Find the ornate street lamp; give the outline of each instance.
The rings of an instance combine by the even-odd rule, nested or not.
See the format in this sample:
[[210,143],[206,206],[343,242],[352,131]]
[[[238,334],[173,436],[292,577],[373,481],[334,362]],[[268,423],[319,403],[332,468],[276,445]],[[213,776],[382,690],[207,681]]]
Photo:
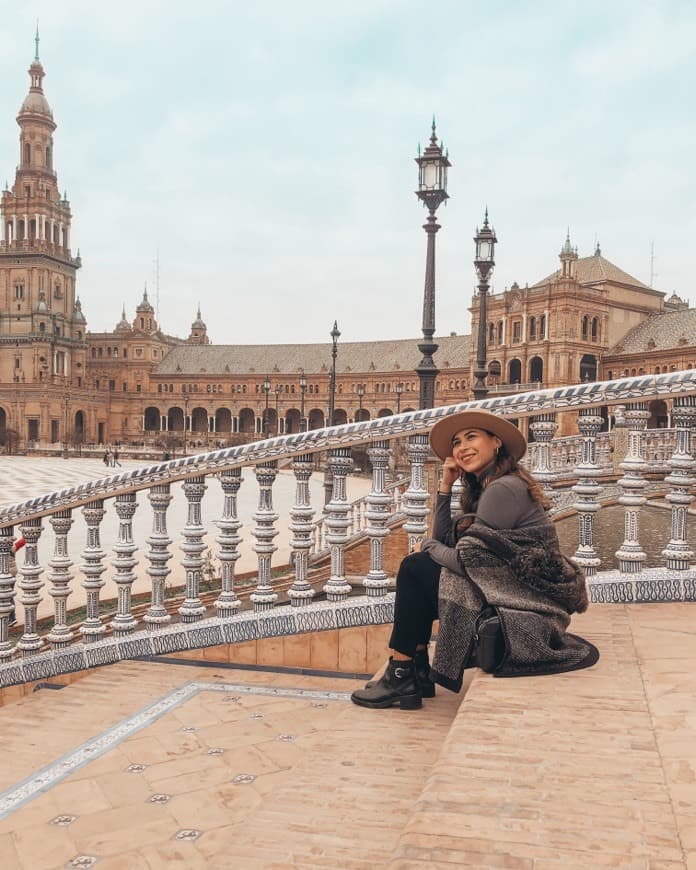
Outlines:
[[275,393],[275,400],[276,422],[276,434],[279,434],[280,425],[279,416],[279,397],[282,392],[283,388],[282,384],[277,384],[274,391]]
[[300,379],[299,382],[301,397],[301,409],[300,432],[303,432],[307,430],[307,422],[305,418],[305,396],[307,389],[307,381],[304,369],[301,369]]
[[398,382],[395,389],[397,396],[397,414],[399,414],[401,410],[401,398],[403,393],[404,387],[403,382]]
[[365,385],[361,383],[357,385],[357,393],[359,401],[359,408],[358,412],[357,421],[358,422],[362,421],[363,414],[362,413],[363,404],[363,400],[365,393]]
[[265,406],[262,424],[263,435],[266,439],[268,436],[268,430],[269,426],[268,421],[269,394],[271,389],[271,383],[267,374],[262,385],[265,396]]
[[478,324],[475,378],[473,389],[474,400],[484,399],[489,391],[486,383],[487,373],[487,300],[490,275],[495,264],[494,256],[497,239],[493,228],[489,226],[488,212],[486,207],[483,228],[478,229],[474,238],[476,250],[474,263],[479,281],[478,288],[479,303],[478,310]]
[[336,369],[337,349],[338,339],[341,334],[337,326],[337,321],[335,321],[330,334],[332,341],[332,363],[330,377],[329,414],[328,425],[333,427],[334,423],[335,400],[336,384]]
[[451,164],[448,158],[448,152],[443,153],[442,143],[437,140],[435,120],[433,117],[430,141],[422,154],[418,146],[418,155],[415,159],[419,167],[419,185],[416,195],[428,209],[429,215],[423,227],[427,235],[427,249],[422,324],[423,340],[418,344],[418,348],[424,355],[416,370],[419,378],[419,408],[424,409],[433,407],[435,399],[435,381],[439,371],[432,356],[439,347],[433,340],[435,329],[435,236],[440,227],[436,220],[435,213],[440,205],[449,198],[447,192],[447,172]]
[[188,417],[189,398],[187,394],[184,397],[184,409],[183,432],[183,455],[186,456],[187,454],[187,439]]
[[63,396],[64,414],[64,421],[63,432],[64,438],[62,458],[68,459],[68,414],[69,398],[68,394]]
[[[338,339],[341,334],[337,326],[337,321],[335,321],[330,334],[332,341],[332,362],[330,375],[329,392],[329,399],[328,426],[334,426],[335,406],[336,378],[336,369],[337,349]],[[327,464],[324,477],[325,505],[331,500],[333,484],[332,474]]]

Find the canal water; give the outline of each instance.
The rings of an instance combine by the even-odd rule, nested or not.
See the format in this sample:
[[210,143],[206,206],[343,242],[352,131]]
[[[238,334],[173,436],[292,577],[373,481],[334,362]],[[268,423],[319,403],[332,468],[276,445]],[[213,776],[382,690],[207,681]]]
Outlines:
[[[669,542],[671,534],[671,512],[669,508],[645,505],[641,510],[639,516],[639,538],[642,549],[648,555],[644,567],[663,567],[665,562],[661,552]],[[625,513],[623,508],[619,505],[603,508],[595,515],[594,534],[594,546],[602,562],[599,570],[607,570],[618,567],[618,561],[614,556],[625,538],[624,519]],[[579,535],[577,515],[560,521],[556,524],[562,551],[571,556],[578,547]],[[687,539],[692,550],[696,551],[696,517],[690,516],[691,523],[687,523]]]

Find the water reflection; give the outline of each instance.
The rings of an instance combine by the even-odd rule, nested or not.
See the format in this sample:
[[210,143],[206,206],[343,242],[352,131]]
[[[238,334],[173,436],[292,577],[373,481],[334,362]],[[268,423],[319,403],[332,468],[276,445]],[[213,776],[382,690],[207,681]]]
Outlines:
[[[647,506],[641,509],[639,516],[639,536],[641,547],[647,555],[646,567],[663,567],[665,563],[661,552],[669,542],[671,534],[671,510],[659,507]],[[624,525],[624,509],[619,506],[612,506],[600,510],[595,519],[594,536],[594,545],[602,562],[600,570],[607,570],[619,567],[615,554],[623,542],[625,534]],[[572,555],[577,548],[579,538],[577,515],[558,522],[556,525],[563,552]],[[692,522],[687,528],[687,538],[690,548],[696,552],[696,529]]]

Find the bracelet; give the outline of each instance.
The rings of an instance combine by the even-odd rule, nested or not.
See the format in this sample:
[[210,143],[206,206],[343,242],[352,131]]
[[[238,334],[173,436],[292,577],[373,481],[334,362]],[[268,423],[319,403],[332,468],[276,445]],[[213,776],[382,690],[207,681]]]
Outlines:
[[438,495],[447,496],[451,496],[451,491],[447,492],[443,492],[438,489],[437,493]]

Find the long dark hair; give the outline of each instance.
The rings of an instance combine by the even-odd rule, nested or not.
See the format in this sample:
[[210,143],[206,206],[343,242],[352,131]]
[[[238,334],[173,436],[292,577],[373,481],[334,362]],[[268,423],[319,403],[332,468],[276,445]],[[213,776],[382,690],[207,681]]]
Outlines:
[[[507,474],[514,474],[525,482],[531,498],[545,510],[550,510],[551,502],[538,481],[525,469],[519,465],[516,459],[509,455],[503,444],[497,450],[493,469],[485,478],[486,485]],[[476,475],[465,471],[461,477],[462,487],[461,506],[464,514],[474,513],[484,486]]]

